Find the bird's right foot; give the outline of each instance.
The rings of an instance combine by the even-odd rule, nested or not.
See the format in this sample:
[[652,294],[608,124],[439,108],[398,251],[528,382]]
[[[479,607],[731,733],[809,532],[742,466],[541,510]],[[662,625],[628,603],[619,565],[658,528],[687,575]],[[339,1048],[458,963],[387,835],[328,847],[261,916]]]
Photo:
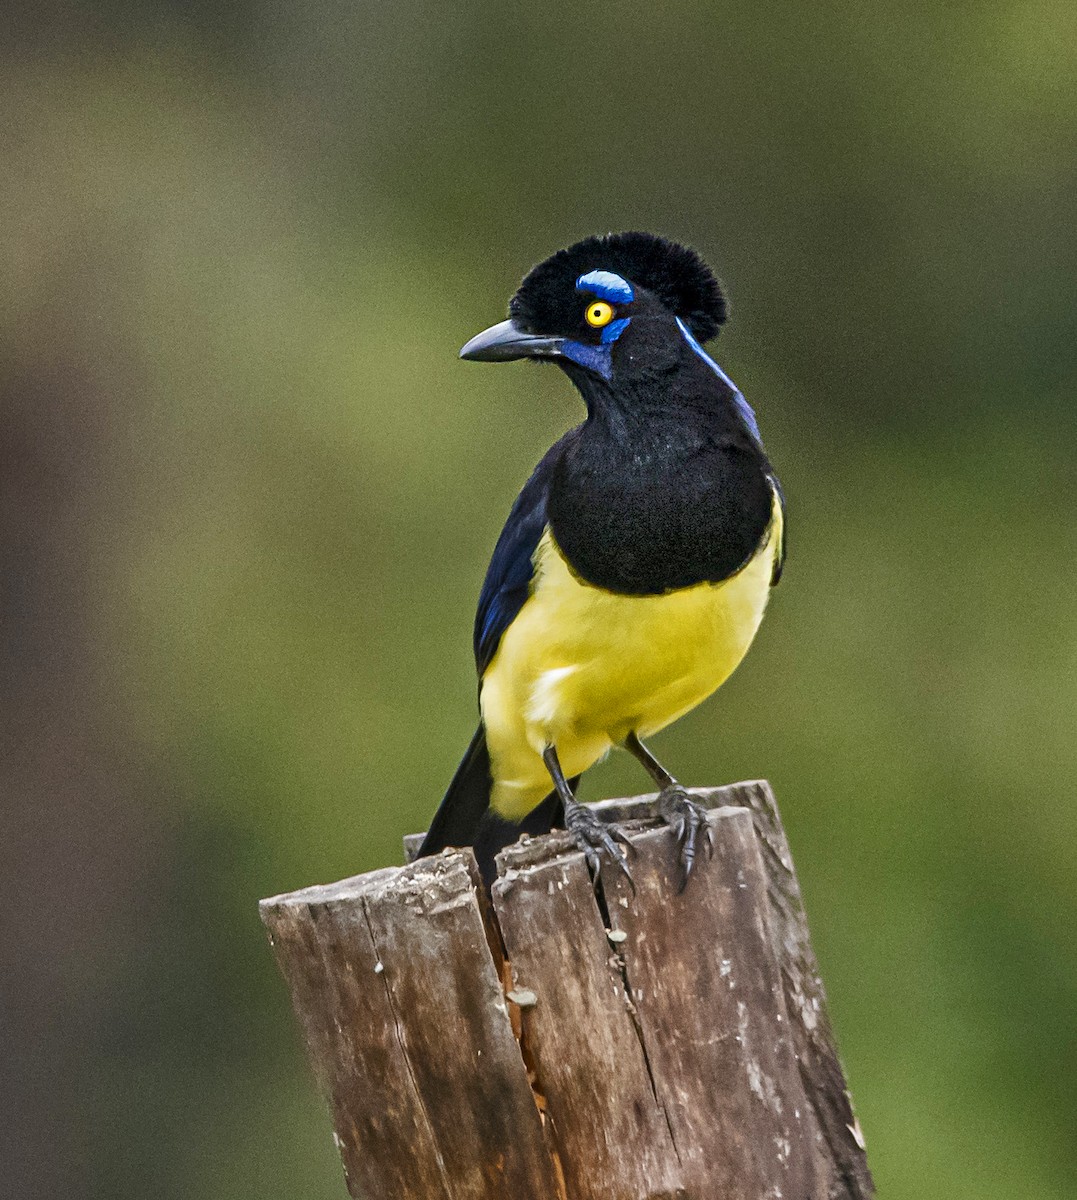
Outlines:
[[632,851],[632,846],[626,835],[616,826],[603,823],[590,808],[578,802],[566,803],[564,815],[565,827],[572,835],[577,845],[583,853],[596,885],[599,879],[603,854],[607,855],[623,873],[629,884],[634,886],[623,846]]

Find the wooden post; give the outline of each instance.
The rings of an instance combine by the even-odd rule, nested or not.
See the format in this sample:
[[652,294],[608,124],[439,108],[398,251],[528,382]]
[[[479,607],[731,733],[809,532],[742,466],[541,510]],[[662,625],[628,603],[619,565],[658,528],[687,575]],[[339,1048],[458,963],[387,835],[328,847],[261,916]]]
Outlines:
[[654,825],[654,796],[594,805],[603,818],[624,822],[632,840],[634,893],[617,871],[605,868],[594,886],[581,856],[564,833],[524,841],[504,851],[489,901],[465,850],[262,901],[261,912],[301,1024],[312,1066],[329,1098],[349,1191],[358,1200],[866,1200],[875,1193],[831,1032],[792,861],[769,784],[758,782],[693,792],[709,809],[716,854],[700,860],[687,890],[677,894],[676,849],[670,831]]

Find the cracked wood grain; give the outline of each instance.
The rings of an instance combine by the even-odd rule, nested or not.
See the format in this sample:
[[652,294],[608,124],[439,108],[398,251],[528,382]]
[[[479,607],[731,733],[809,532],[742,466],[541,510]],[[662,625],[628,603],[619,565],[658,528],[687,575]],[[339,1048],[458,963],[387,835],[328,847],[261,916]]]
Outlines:
[[493,886],[493,901],[516,984],[533,992],[537,1001],[522,1013],[523,1042],[546,1104],[570,1200],[673,1200],[684,1195],[680,1164],[665,1115],[658,1100],[625,981],[582,855],[576,852],[528,866],[527,848],[501,855],[502,876]]

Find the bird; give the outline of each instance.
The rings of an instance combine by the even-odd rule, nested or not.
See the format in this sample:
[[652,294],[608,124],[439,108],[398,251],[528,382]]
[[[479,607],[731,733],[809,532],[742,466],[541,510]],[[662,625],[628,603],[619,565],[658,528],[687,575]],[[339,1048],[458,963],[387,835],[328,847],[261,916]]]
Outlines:
[[683,889],[702,848],[714,852],[705,810],[651,752],[645,741],[708,698],[738,666],[753,640],[785,561],[785,500],[751,406],[704,346],[727,320],[727,299],[718,278],[695,249],[657,234],[626,232],[590,235],[531,268],[510,301],[508,318],[473,337],[460,351],[461,359],[492,363],[526,359],[556,364],[580,393],[587,415],[547,451],[515,500],[492,555],[478,601],[473,640],[479,687],[479,725],[420,846],[422,856],[471,845],[487,886],[496,876],[495,854],[520,836],[565,827],[584,854],[595,879],[605,855],[631,878],[624,834],[575,797],[580,775],[618,746],[637,758],[659,789],[657,812],[676,837]]

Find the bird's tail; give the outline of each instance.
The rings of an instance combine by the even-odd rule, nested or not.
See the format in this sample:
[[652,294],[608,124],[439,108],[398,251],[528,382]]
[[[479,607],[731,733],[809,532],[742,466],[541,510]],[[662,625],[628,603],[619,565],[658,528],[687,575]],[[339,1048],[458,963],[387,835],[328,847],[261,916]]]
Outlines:
[[484,726],[480,724],[448,787],[419,851],[420,856],[434,854],[449,846],[460,847],[473,844],[484,814],[488,811],[492,784],[492,773]]
[[480,724],[449,786],[420,848],[419,856],[434,854],[447,847],[472,846],[483,878],[488,886],[496,877],[495,856],[501,849],[517,840],[521,833],[541,834],[562,823],[563,807],[556,793],[552,793],[519,823],[507,821],[497,816],[489,807],[493,783],[491,765],[484,727]]

